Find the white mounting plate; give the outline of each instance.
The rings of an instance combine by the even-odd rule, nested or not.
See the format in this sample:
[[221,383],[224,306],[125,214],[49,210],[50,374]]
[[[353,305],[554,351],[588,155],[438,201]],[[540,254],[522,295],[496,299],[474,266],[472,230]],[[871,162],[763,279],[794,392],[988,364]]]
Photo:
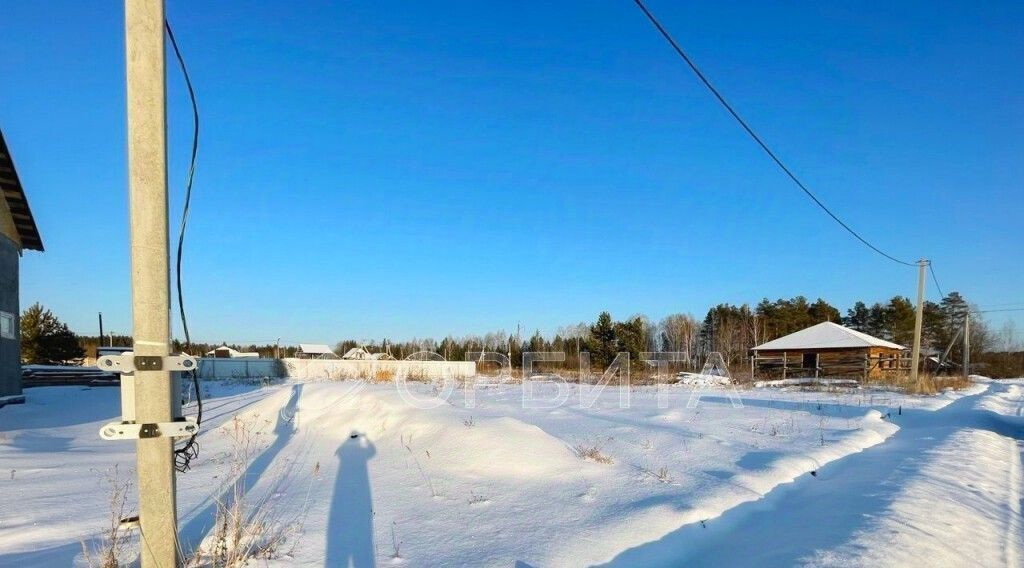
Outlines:
[[195,421],[190,417],[182,421],[154,423],[150,424],[113,422],[104,425],[99,432],[101,438],[107,440],[118,440],[163,437],[185,437],[190,436],[198,432],[199,428]]
[[[135,362],[135,356],[134,352],[126,352],[119,355],[108,355],[97,358],[96,366],[102,370],[116,373],[127,374],[131,374],[136,371]],[[182,354],[183,355],[171,355],[161,357],[162,363],[162,371],[176,371],[176,372],[197,370],[198,364],[195,358],[191,356]]]

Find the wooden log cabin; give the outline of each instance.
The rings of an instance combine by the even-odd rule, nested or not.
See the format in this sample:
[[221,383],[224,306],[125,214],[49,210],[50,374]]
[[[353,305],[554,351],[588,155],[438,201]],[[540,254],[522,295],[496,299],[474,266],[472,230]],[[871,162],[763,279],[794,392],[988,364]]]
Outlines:
[[850,378],[866,381],[893,378],[909,373],[910,363],[907,348],[831,322],[824,322],[754,347],[751,358],[751,372],[757,378],[778,379],[813,377],[818,378]]

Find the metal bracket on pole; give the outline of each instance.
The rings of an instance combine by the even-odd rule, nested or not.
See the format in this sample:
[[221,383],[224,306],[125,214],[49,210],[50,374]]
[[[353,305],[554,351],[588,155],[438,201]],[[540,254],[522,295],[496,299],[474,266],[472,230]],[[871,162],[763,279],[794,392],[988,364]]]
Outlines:
[[[109,423],[102,426],[99,432],[101,438],[107,440],[139,439],[168,437],[173,438],[191,436],[198,432],[199,426],[192,418],[180,418],[174,421],[153,423],[136,422],[136,381],[140,380],[135,371],[191,371],[197,368],[196,358],[186,355],[152,356],[135,356],[134,352],[127,352],[120,355],[109,355],[98,358],[97,365],[100,369],[121,374],[121,383],[122,421]],[[176,405],[173,416],[180,416],[180,405]]]
[[192,418],[186,418],[180,421],[156,423],[138,423],[114,422],[104,425],[99,432],[101,438],[107,440],[116,440],[165,437],[184,437],[191,436],[198,431],[198,426]]
[[133,351],[118,355],[109,355],[97,358],[97,365],[100,369],[121,374],[132,374],[136,371],[191,371],[197,369],[197,362],[194,357],[187,355],[153,356],[135,356]]

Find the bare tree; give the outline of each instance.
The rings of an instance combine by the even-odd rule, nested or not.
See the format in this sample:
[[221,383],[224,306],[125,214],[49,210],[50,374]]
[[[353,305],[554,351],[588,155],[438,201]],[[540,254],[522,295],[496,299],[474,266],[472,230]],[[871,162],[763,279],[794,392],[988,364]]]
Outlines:
[[700,324],[691,314],[671,314],[662,319],[660,326],[662,338],[662,349],[666,351],[679,352],[685,352],[693,365],[693,358],[697,356],[697,347]]
[[1007,320],[1000,329],[1000,338],[1002,342],[1002,350],[1008,353],[1011,353],[1022,349],[1022,345],[1017,336],[1016,323],[1012,320]]

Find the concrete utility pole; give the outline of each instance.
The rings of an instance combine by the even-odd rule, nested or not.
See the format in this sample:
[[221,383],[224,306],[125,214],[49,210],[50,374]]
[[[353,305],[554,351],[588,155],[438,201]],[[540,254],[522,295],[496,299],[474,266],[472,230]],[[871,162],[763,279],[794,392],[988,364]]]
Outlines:
[[914,337],[912,349],[912,359],[910,379],[912,383],[917,383],[919,377],[920,355],[921,341],[923,318],[923,309],[925,278],[925,272],[930,262],[925,259],[919,259],[918,264],[919,273],[918,278],[917,300],[915,318],[915,324]]
[[[166,145],[164,0],[125,0],[127,130],[133,334],[135,357],[164,357],[169,355],[170,325],[169,302],[169,267]],[[175,479],[172,437],[142,437],[137,440],[137,461],[142,568],[168,568],[178,566]],[[135,373],[137,422],[145,424],[174,421],[174,382],[169,371],[157,364],[158,370],[137,369]]]
[[963,379],[968,380],[970,373],[970,316],[968,311],[965,315],[963,333]]

